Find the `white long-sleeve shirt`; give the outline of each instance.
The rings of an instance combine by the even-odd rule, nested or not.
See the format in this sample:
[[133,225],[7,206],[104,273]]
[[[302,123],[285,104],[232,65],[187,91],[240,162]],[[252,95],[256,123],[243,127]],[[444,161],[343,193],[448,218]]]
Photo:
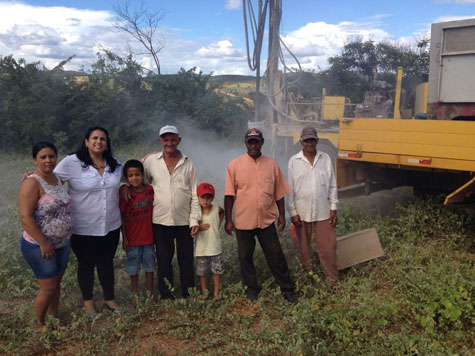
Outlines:
[[117,166],[114,172],[109,172],[109,166],[106,165],[102,177],[93,166],[82,168],[83,162],[74,154],[66,157],[56,166],[54,172],[62,181],[68,183],[68,192],[71,198],[71,212],[73,219],[73,233],[78,235],[99,236],[105,236],[109,232],[121,227],[121,219],[119,205],[119,190],[122,171],[122,165]]
[[289,212],[291,217],[299,214],[301,221],[310,222],[325,220],[330,217],[330,210],[337,210],[337,205],[338,201],[336,180],[331,160],[327,153],[318,151],[312,165],[301,150],[299,153],[291,157],[288,164],[288,181],[291,192],[289,196]]
[[187,156],[183,155],[179,161],[171,174],[168,169],[164,160],[162,151],[147,158],[144,163],[145,174],[145,178],[152,186],[154,190],[153,223],[169,226],[197,226],[201,216],[201,208],[198,201],[197,192],[197,175],[195,167]]

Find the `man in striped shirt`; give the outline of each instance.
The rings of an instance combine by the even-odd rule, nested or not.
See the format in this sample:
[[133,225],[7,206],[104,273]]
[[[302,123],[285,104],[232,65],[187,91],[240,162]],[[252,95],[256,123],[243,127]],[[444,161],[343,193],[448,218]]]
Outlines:
[[201,216],[201,210],[197,195],[197,177],[196,170],[191,160],[177,148],[181,140],[178,130],[175,126],[167,125],[160,129],[159,141],[162,146],[162,151],[148,156],[144,161],[145,175],[146,180],[151,184],[154,190],[153,225],[158,263],[158,285],[161,299],[175,299],[170,289],[173,285],[173,272],[172,261],[174,254],[176,241],[177,256],[180,272],[181,293],[184,298],[189,297],[189,288],[194,288],[193,247],[193,237],[198,233]]
[[327,281],[334,284],[338,281],[338,277],[336,261],[336,246],[335,227],[337,223],[337,189],[333,166],[330,157],[324,152],[317,151],[318,136],[315,127],[305,127],[301,133],[302,151],[290,158],[288,165],[288,176],[291,193],[289,197],[289,211],[292,223],[295,225],[298,238],[299,254],[302,265],[310,277],[313,275],[310,256],[310,244],[312,232],[315,232],[317,249],[321,266]]

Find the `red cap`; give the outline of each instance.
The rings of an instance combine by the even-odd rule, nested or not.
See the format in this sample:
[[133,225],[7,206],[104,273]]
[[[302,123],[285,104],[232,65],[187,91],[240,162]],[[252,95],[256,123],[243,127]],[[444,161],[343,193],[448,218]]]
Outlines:
[[206,194],[209,194],[213,196],[214,198],[215,194],[215,191],[214,186],[208,183],[201,183],[197,188],[197,194],[198,196],[202,196]]

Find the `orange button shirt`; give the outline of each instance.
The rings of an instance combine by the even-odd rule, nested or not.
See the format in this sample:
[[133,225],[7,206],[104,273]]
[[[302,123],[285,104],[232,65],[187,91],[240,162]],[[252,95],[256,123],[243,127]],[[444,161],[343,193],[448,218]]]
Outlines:
[[262,229],[267,227],[273,223],[278,217],[278,213],[276,202],[281,199],[290,192],[288,185],[276,161],[267,156],[261,155],[256,161],[246,153],[230,162],[227,167],[226,176],[225,195],[234,197],[234,224],[236,229],[243,230],[252,230],[258,228]]

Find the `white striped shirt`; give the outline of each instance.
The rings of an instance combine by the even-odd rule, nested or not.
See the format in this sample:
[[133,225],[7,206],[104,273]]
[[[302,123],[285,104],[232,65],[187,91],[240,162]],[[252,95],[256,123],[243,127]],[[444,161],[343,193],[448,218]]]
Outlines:
[[289,212],[291,217],[298,215],[302,221],[309,222],[327,220],[330,216],[330,210],[337,210],[337,205],[338,201],[336,180],[331,160],[329,156],[324,152],[318,152],[312,165],[301,150],[299,153],[291,157],[288,164],[288,181],[291,192],[289,196]]
[[197,192],[197,175],[196,170],[189,157],[183,155],[170,175],[161,151],[160,153],[149,156],[144,163],[146,181],[151,184],[154,190],[153,223],[169,226],[197,226],[201,216],[201,208],[198,201]]
[[79,160],[75,154],[65,157],[56,167],[54,172],[62,181],[68,183],[68,192],[71,198],[71,212],[73,219],[73,233],[78,235],[99,236],[104,236],[121,226],[121,219],[119,207],[119,190],[122,171],[122,167],[119,163],[114,172],[109,172],[109,165],[106,165],[102,177],[97,170],[91,165],[83,169],[83,162]]

